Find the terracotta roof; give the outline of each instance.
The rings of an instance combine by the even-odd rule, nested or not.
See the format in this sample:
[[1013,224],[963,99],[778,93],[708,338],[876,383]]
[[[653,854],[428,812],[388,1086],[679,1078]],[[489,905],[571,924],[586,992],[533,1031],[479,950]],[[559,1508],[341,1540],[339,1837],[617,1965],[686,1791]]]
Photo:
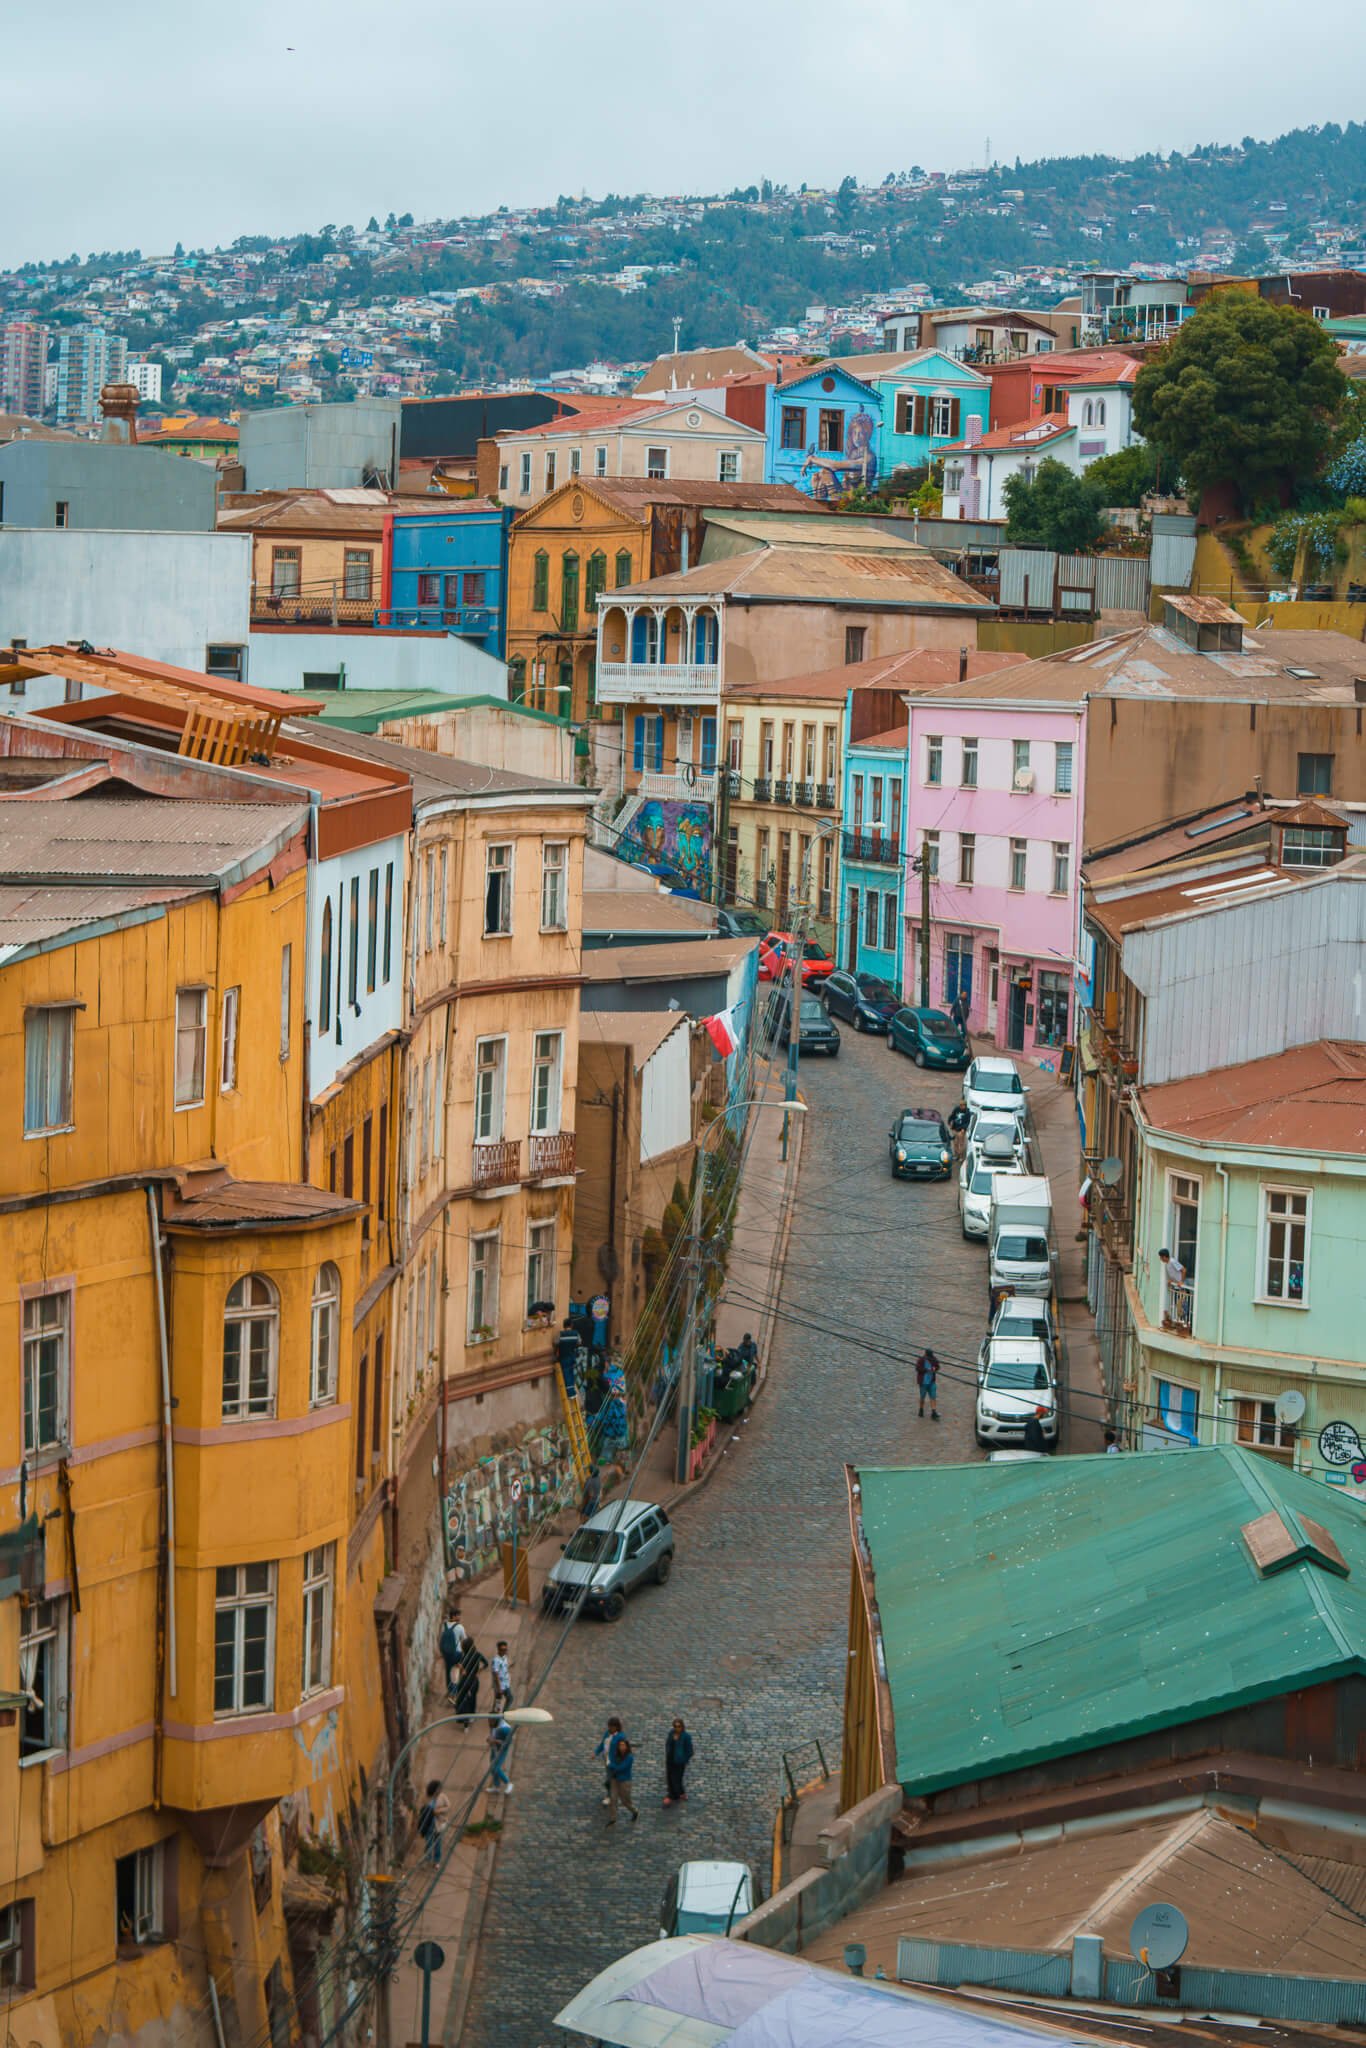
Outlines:
[[305,1184],[239,1181],[224,1178],[198,1190],[190,1183],[184,1192],[167,1191],[163,1197],[163,1217],[168,1228],[214,1231],[322,1223],[342,1220],[361,1211],[364,1204]]
[[[523,794],[529,797],[559,798],[572,802],[586,802],[595,792],[549,779],[486,766],[358,731],[337,732],[311,723],[285,726],[282,738],[286,747],[290,738],[307,742],[310,748],[334,748],[339,764],[356,757],[411,778],[415,808],[429,801]],[[310,763],[300,763],[296,771],[303,779],[313,772]]]
[[907,723],[878,734],[868,736],[850,743],[849,751],[856,751],[860,749],[893,750],[904,748],[908,739],[909,727]]
[[1156,1129],[1192,1140],[1258,1147],[1285,1147],[1310,1153],[1366,1156],[1366,1043],[1320,1040],[1275,1055],[1139,1091],[1143,1118]]
[[[726,685],[726,698],[809,697],[841,701],[851,689],[874,687],[927,690],[959,681],[960,652],[914,647],[903,652],[769,682],[750,682]],[[983,676],[1025,665],[1018,654],[967,648],[968,677]]]
[[434,503],[429,496],[416,494],[407,498],[377,491],[351,494],[303,490],[286,493],[264,493],[245,499],[239,494],[218,513],[219,530],[363,534],[380,539],[388,514],[431,512]]
[[602,1047],[625,1046],[631,1048],[634,1071],[640,1072],[649,1058],[681,1026],[688,1026],[691,1020],[685,1011],[582,1011],[580,1019],[580,1045],[596,1043]]
[[726,595],[741,601],[780,601],[802,604],[857,603],[872,608],[987,614],[996,606],[942,565],[926,550],[908,546],[903,552],[865,553],[846,547],[816,548],[781,544],[730,557],[612,592],[603,605],[627,598],[661,599]]
[[1195,622],[1203,624],[1228,624],[1240,627],[1246,623],[1241,615],[1222,600],[1212,596],[1163,593],[1163,603],[1172,609]]
[[[499,433],[494,437],[500,445],[516,446],[526,439],[560,435],[582,436],[585,431],[597,432],[633,424],[675,410],[688,401],[676,393],[666,402],[656,398],[642,399],[619,399],[588,414],[568,414],[522,429],[510,429]],[[729,425],[722,416],[716,415],[721,426]]]
[[1078,430],[1065,419],[1052,418],[1047,420],[1017,423],[992,429],[974,442],[962,440],[936,450],[936,455],[1013,450],[1027,452],[1034,448],[1045,448]]
[[237,424],[214,418],[195,419],[169,428],[139,429],[138,443],[155,445],[184,441],[198,441],[237,444],[240,430]]

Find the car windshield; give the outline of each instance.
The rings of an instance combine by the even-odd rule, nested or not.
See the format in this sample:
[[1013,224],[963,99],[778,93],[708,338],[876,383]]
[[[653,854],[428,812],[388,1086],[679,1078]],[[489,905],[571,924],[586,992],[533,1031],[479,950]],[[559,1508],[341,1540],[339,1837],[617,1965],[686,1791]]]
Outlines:
[[886,983],[874,977],[860,975],[857,979],[857,990],[863,998],[874,1003],[896,1003],[896,997]]
[[1046,1389],[1049,1383],[1046,1368],[1041,1361],[993,1361],[988,1366],[985,1385],[997,1389],[1025,1390],[1030,1389]]
[[1017,1094],[1021,1092],[1021,1085],[1017,1074],[990,1070],[978,1070],[973,1077],[971,1085],[975,1091],[986,1094]]
[[980,1167],[973,1173],[970,1185],[970,1192],[977,1195],[990,1195],[992,1191],[993,1171],[990,1167]]
[[1001,1260],[1021,1262],[1042,1263],[1048,1260],[1047,1240],[1039,1234],[1002,1234],[997,1240],[997,1257]]
[[808,960],[823,961],[827,956],[824,948],[808,940],[803,947],[803,957]]
[[926,1032],[934,1038],[957,1042],[962,1038],[961,1030],[947,1017],[932,1012],[922,1016],[921,1021]]
[[803,1024],[823,1024],[825,1020],[825,1012],[818,998],[803,996],[800,1005],[800,1017]]
[[767,928],[763,918],[755,912],[731,911],[728,916],[736,932],[742,934],[764,934]]
[[621,1553],[622,1541],[619,1533],[609,1530],[595,1530],[584,1526],[572,1536],[565,1549],[564,1556],[568,1562],[596,1565],[617,1561]]
[[920,1118],[902,1119],[898,1129],[898,1138],[903,1147],[938,1151],[944,1148],[942,1136],[937,1125]]

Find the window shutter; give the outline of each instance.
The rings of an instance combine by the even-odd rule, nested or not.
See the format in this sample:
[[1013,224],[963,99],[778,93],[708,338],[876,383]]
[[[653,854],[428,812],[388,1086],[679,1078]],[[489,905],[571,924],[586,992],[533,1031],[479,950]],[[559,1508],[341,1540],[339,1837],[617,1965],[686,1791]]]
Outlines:
[[664,718],[660,716],[654,720],[654,768],[657,773],[662,771],[664,763]]
[[927,431],[927,399],[923,396],[917,396],[914,400],[913,415],[914,421],[913,432],[919,435],[924,435]]
[[643,714],[637,714],[633,721],[633,769],[638,772],[644,769],[645,722]]
[[956,440],[960,435],[961,401],[957,398],[951,399],[949,433],[951,438]]

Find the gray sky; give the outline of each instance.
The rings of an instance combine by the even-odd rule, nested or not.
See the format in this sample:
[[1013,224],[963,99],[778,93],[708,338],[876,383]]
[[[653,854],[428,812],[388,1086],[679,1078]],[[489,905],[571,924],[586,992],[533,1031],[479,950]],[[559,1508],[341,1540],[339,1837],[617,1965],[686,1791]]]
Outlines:
[[1366,106],[1366,45],[1355,0],[1318,0],[1311,35],[1289,0],[1063,0],[1030,10],[1013,0],[466,0],[243,0],[211,9],[203,0],[69,0],[61,8],[10,0],[3,35],[5,99],[11,130],[0,188],[0,265],[110,248],[226,243],[241,233],[294,231],[410,210],[420,219],[553,199],[561,191],[708,191],[769,177],[791,184],[881,176],[914,163],[945,170],[997,157],[1179,149],[1361,115]]

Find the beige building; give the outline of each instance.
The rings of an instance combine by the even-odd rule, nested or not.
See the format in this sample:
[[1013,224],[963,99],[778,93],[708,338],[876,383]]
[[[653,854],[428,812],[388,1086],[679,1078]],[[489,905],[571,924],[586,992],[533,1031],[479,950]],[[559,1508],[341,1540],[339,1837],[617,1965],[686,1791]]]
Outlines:
[[382,489],[359,489],[237,493],[223,503],[218,516],[218,530],[252,534],[252,623],[303,624],[372,623],[382,601],[384,524],[396,509],[430,510],[428,498],[397,499]]
[[496,474],[480,473],[481,486],[495,492],[501,501],[523,510],[573,479],[644,478],[660,482],[763,483],[767,440],[763,432],[729,418],[691,397],[682,401],[622,400],[621,410],[555,419],[538,426],[496,436]]

